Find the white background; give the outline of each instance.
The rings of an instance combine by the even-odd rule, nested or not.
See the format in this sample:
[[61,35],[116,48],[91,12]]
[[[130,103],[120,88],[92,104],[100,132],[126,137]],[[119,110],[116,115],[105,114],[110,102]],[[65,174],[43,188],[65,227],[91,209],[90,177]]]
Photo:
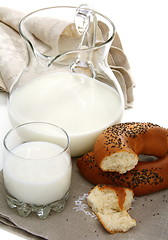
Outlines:
[[[0,6],[7,7],[27,12],[27,13],[40,8],[55,6],[68,5],[78,6],[83,3],[91,4],[96,10],[109,17],[113,21],[120,36],[124,50],[128,58],[131,68],[132,75],[136,85],[134,93],[135,100],[133,109],[127,110],[124,115],[123,121],[148,121],[159,124],[164,127],[168,127],[168,109],[167,105],[168,101],[168,66],[168,9],[167,0],[98,0],[66,0],[36,0],[32,1],[14,0],[1,0]],[[8,118],[6,102],[7,100],[7,94],[0,93],[0,170],[2,165],[2,140],[7,130],[11,128]],[[0,239],[5,240],[18,240],[22,238],[0,229]]]

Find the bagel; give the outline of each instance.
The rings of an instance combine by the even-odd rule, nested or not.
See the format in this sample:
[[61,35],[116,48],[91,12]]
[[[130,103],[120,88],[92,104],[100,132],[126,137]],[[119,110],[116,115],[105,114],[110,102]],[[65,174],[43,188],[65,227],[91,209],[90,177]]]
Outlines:
[[97,164],[103,171],[118,172],[122,174],[127,172],[134,168],[138,163],[139,158],[138,155],[142,154],[155,156],[159,158],[165,156],[168,151],[168,130],[157,125],[152,123],[129,122],[127,123],[120,123],[109,127],[102,132],[98,137],[95,143],[94,148],[94,158]]
[[119,174],[118,172],[105,172],[99,168],[95,160],[94,153],[90,152],[81,157],[77,159],[77,166],[81,174],[90,182],[95,185],[100,184],[106,184],[116,186],[124,187],[132,189],[134,193],[134,195],[138,196],[148,194],[162,190],[168,188],[168,153],[164,156],[154,161],[149,161],[143,162],[139,161],[135,168],[123,174]]

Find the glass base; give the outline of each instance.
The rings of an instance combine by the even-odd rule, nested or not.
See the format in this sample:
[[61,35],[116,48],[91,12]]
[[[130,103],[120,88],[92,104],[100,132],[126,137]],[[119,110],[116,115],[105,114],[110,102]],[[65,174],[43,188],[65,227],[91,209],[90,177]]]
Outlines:
[[25,203],[21,202],[14,197],[8,193],[6,193],[7,201],[8,206],[11,208],[16,208],[20,216],[25,217],[29,216],[29,215],[31,212],[35,212],[40,219],[46,219],[52,209],[53,210],[56,212],[62,212],[63,208],[64,210],[65,203],[69,196],[69,191],[68,191],[61,200],[58,200],[49,204],[45,205],[41,205],[39,206],[32,204]]

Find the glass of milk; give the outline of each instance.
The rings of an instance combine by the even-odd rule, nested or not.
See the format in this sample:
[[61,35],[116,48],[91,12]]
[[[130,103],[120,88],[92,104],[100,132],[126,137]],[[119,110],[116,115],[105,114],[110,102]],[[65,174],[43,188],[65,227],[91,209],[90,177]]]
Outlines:
[[24,217],[28,216],[31,212],[35,212],[39,217],[41,219],[45,219],[49,214],[52,209],[57,212],[61,212],[64,208],[65,203],[68,198],[71,180],[71,172],[72,168],[69,147],[69,138],[66,132],[61,128],[53,124],[42,122],[30,122],[17,126],[8,132],[4,139],[4,154],[3,173],[6,192],[7,202],[10,208],[16,208],[19,214]]

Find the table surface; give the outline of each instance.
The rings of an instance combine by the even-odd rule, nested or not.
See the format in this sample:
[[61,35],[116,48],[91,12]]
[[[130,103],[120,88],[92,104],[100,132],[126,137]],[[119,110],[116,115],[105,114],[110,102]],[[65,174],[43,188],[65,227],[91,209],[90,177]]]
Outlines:
[[[115,24],[123,45],[124,50],[128,58],[131,68],[131,72],[136,86],[134,92],[135,99],[133,108],[125,111],[122,121],[136,121],[147,122],[147,121],[159,124],[164,127],[168,127],[168,113],[167,109],[168,97],[167,93],[168,79],[167,75],[168,37],[168,30],[167,26],[168,18],[166,0],[143,0],[139,1],[129,0],[119,0],[114,2],[106,0],[101,1],[93,0],[85,0],[84,2],[90,4],[95,7],[95,9],[109,17]],[[61,5],[81,5],[84,1],[67,0],[58,1],[54,0],[47,0],[33,1],[33,3],[17,0],[5,0],[2,6],[30,12],[37,9],[45,7]],[[7,99],[8,95],[4,93],[0,93],[0,170],[2,167],[2,144],[3,138],[6,133],[11,127],[8,116],[7,109]],[[2,240],[18,240],[23,238],[0,228],[0,235]]]

